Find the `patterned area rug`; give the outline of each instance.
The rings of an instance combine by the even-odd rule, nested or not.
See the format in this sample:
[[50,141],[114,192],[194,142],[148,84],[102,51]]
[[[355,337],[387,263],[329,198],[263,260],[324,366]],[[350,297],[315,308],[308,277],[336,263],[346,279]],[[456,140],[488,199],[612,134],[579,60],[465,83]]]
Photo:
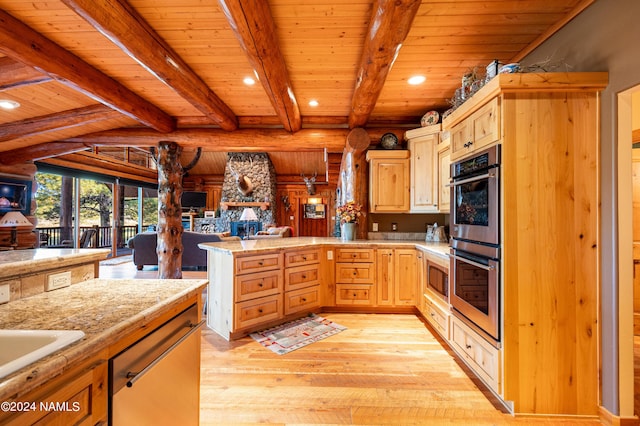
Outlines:
[[347,329],[346,328],[327,319],[316,315],[310,316],[286,323],[282,325],[251,334],[251,337],[265,347],[277,354],[282,355],[315,342],[321,340]]

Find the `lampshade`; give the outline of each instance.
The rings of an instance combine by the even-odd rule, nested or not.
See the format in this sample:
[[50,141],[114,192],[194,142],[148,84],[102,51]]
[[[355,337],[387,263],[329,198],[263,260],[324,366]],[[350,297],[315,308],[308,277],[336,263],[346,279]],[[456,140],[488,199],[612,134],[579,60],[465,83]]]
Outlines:
[[0,227],[25,227],[29,226],[30,227],[34,225],[21,213],[17,211],[13,211],[5,214],[0,220]]
[[252,208],[244,208],[240,218],[241,221],[257,221],[258,217],[257,216]]

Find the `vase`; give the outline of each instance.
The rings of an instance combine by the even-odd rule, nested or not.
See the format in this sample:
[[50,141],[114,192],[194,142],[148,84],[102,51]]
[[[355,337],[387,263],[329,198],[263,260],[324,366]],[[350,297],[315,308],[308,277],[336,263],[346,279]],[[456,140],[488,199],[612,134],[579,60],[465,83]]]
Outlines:
[[355,223],[349,222],[347,223],[343,223],[341,226],[341,234],[342,240],[347,241],[351,241],[355,240],[357,226]]

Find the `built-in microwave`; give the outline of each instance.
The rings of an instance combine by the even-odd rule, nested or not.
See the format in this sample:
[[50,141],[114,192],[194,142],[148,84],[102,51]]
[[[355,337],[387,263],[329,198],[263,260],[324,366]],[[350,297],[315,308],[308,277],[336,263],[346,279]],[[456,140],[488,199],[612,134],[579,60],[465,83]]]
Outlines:
[[448,302],[449,296],[449,275],[446,269],[439,265],[431,261],[427,261],[426,272],[426,277],[427,287],[434,293],[443,299]]

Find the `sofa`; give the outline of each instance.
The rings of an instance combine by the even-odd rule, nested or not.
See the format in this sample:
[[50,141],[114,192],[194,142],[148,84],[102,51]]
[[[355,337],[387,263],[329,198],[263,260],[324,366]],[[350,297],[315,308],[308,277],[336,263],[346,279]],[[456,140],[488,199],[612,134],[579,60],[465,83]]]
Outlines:
[[290,226],[276,226],[270,227],[264,231],[259,231],[254,235],[249,236],[249,239],[260,239],[277,238],[281,238],[292,237],[293,231]]
[[[189,267],[206,268],[207,262],[206,251],[198,247],[198,243],[213,242],[217,242],[234,239],[240,239],[233,237],[227,237],[223,234],[210,234],[184,231],[182,235],[183,252],[182,255],[182,267]],[[156,251],[157,243],[157,232],[141,232],[130,239],[127,243],[128,247],[132,249],[133,258],[133,262],[138,270],[142,270],[145,265],[158,265],[158,259]]]

